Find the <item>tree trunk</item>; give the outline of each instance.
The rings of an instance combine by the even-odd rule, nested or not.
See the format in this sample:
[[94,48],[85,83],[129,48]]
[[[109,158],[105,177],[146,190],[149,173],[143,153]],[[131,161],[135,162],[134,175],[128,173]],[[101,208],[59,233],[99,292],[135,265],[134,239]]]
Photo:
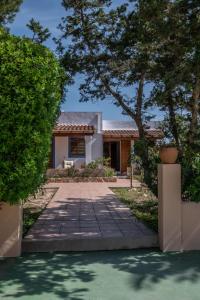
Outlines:
[[143,122],[142,114],[143,100],[144,83],[145,77],[143,73],[139,82],[137,97],[136,102],[135,117],[134,119],[138,128],[139,135],[139,139],[142,143],[143,144],[141,156],[142,165],[144,170],[144,182],[150,186],[151,186],[149,170],[149,164],[148,145],[148,141],[145,129]]
[[151,186],[150,178],[149,173],[149,161],[148,148],[149,142],[146,134],[145,127],[143,123],[142,113],[143,101],[143,95],[145,76],[141,74],[141,78],[139,82],[136,101],[135,110],[132,109],[128,106],[126,104],[123,98],[119,93],[115,92],[109,84],[109,81],[104,77],[100,75],[101,82],[102,82],[107,90],[115,99],[118,103],[124,110],[135,122],[138,128],[139,136],[139,140],[143,143],[142,152],[140,156],[142,162],[142,166],[144,170],[144,179],[145,183]]

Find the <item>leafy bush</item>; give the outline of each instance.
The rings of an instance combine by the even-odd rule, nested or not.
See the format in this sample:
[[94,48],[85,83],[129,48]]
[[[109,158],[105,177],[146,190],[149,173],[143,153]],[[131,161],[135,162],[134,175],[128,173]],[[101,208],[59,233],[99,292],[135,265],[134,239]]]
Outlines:
[[104,177],[111,177],[115,176],[115,172],[114,169],[113,169],[109,167],[104,167]]
[[109,166],[110,162],[110,158],[106,158],[102,157],[104,158],[99,158],[94,161],[90,162],[85,168],[82,173],[82,177],[111,177],[115,176],[115,171],[111,168]]
[[104,158],[99,158],[94,161],[90,162],[91,163],[87,164],[87,168],[89,169],[93,169],[102,168],[104,166],[105,166],[109,167],[110,163],[110,158],[108,158],[102,157]]
[[0,125],[0,184],[0,200],[12,203],[16,203],[25,199],[39,187],[43,181],[44,175],[48,160],[52,131],[59,110],[59,106],[63,91],[64,79],[64,74],[57,60],[51,52],[45,47],[34,43],[28,39],[15,37],[6,33],[0,28],[0,110],[1,114]]
[[103,168],[98,168],[94,169],[90,168],[87,168],[87,165],[85,169],[84,168],[81,174],[81,177],[104,177],[104,172]]
[[66,173],[68,177],[75,177],[79,175],[79,171],[77,169],[76,170],[74,166],[71,167],[67,169],[66,168]]
[[143,172],[141,159],[138,155],[134,155],[132,161],[132,163],[134,167],[134,172],[141,175]]
[[144,169],[141,157],[143,153],[145,145],[142,140],[137,140],[134,145],[134,149],[135,157],[133,158],[133,162],[137,164],[141,172],[143,179],[143,180],[154,194],[157,195],[157,180],[158,182],[157,173],[157,166],[160,160],[159,157],[159,152],[157,147],[154,142],[149,141],[148,145],[146,145],[146,150],[148,153],[148,167],[145,168],[147,169]]
[[182,172],[183,192],[183,197],[188,200],[190,200],[196,202],[200,202],[200,154],[194,154],[189,153],[183,158],[182,165]]
[[107,165],[108,163],[108,159],[100,158],[88,164],[85,168],[77,169],[74,166],[70,168],[66,169],[51,169],[47,171],[47,177],[52,178],[74,177],[111,177],[115,176],[115,171]]
[[93,169],[89,167],[89,169],[86,165],[86,167],[83,171],[81,175],[83,177],[111,177],[115,176],[115,172],[112,168],[105,166],[103,166],[100,168]]
[[79,176],[81,171],[80,171],[73,166],[72,167],[64,169],[48,169],[46,173],[46,177],[49,178],[60,178],[71,177],[75,177]]

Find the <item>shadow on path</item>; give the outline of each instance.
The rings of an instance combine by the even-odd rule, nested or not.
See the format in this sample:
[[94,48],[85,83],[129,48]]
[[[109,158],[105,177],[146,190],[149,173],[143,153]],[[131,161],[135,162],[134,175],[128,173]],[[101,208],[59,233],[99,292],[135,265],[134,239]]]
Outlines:
[[[200,292],[200,252],[176,253],[164,254],[158,251],[150,250],[125,250],[123,251],[72,253],[36,254],[28,254],[16,259],[6,259],[0,261],[0,299],[14,299],[26,296],[24,299],[63,299],[74,300],[97,299],[122,299],[120,293],[130,293],[129,295],[144,293],[148,293],[158,288],[166,282],[171,282],[179,286],[178,290],[181,294],[180,286],[187,283],[187,291],[190,292],[189,287],[194,292],[194,286]],[[161,294],[159,299],[169,299],[169,293],[168,298],[164,298]],[[119,298],[116,297],[116,289],[118,289]],[[123,299],[132,299],[125,295],[124,295]],[[97,295],[97,298],[93,298],[92,294]]]

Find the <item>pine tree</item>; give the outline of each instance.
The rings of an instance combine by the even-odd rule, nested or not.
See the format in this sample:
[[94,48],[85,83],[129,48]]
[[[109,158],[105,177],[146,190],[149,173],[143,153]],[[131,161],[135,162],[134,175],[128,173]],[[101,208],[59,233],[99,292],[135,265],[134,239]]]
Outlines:
[[47,40],[51,35],[48,28],[44,28],[40,23],[32,18],[28,24],[27,23],[27,27],[33,32],[33,35],[32,40],[39,44],[41,44]]
[[23,0],[0,0],[0,26],[5,26],[9,23],[13,22],[15,16],[18,11],[21,4]]

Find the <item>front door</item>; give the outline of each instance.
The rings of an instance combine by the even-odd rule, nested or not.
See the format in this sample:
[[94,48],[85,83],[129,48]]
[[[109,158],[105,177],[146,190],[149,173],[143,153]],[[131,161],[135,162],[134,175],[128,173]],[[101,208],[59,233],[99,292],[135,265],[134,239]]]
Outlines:
[[104,157],[106,158],[110,158],[110,166],[115,170],[118,172],[120,172],[120,142],[118,141],[112,141],[110,142],[104,142]]
[[127,171],[128,163],[131,151],[131,141],[129,140],[121,140],[121,173],[123,174],[127,173]]

